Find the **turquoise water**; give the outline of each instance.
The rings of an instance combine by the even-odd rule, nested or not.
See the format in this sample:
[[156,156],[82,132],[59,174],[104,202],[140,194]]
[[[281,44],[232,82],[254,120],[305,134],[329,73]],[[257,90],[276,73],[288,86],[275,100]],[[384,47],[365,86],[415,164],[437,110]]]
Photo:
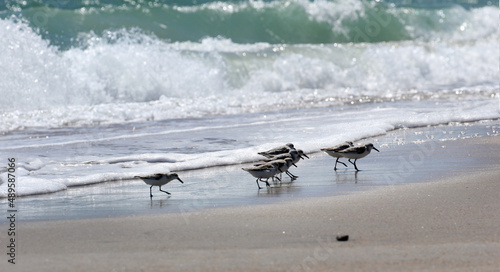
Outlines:
[[134,30],[170,42],[199,41],[208,37],[223,37],[237,43],[305,44],[364,42],[382,42],[433,38],[437,35],[457,31],[465,21],[463,15],[473,9],[491,6],[498,6],[498,1],[352,1],[309,1],[305,0],[283,1],[69,1],[65,0],[53,1],[4,1],[0,6],[0,18],[9,18],[13,15],[28,21],[31,28],[37,29],[44,39],[49,40],[51,45],[66,49],[86,42],[85,33],[100,37],[110,35],[110,39],[116,38],[112,33],[120,29]]

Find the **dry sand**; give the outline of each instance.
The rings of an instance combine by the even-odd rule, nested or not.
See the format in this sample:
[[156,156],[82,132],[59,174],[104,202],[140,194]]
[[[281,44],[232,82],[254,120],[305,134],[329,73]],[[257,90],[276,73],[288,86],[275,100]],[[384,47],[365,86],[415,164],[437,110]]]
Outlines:
[[[376,189],[342,196],[310,198],[276,204],[223,208],[186,213],[59,221],[31,222],[18,222],[16,265],[8,264],[4,253],[0,263],[0,271],[381,271],[500,271],[500,136],[454,141],[464,146],[464,151],[458,156],[475,156],[497,162],[481,167],[467,175],[455,176],[451,173],[443,173],[443,178],[429,182],[380,187]],[[7,238],[6,225],[0,224],[0,238],[4,246]],[[338,233],[349,235],[349,242],[339,242],[335,239]],[[473,146],[488,147],[478,149]]]

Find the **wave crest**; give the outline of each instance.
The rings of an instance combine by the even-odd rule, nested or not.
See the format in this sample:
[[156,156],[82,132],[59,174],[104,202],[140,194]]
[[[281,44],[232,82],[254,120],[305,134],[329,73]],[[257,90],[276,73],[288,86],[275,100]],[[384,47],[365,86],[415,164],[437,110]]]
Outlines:
[[439,8],[425,8],[417,6],[400,6],[379,1],[351,0],[340,1],[322,0],[288,0],[260,1],[205,1],[201,4],[181,4],[156,2],[147,4],[139,2],[135,5],[98,3],[76,4],[69,0],[65,7],[36,4],[0,11],[0,18],[5,18],[5,14],[17,14],[27,20],[33,28],[39,29],[44,38],[50,40],[51,44],[64,49],[74,47],[79,34],[94,32],[100,34],[110,30],[139,28],[144,32],[170,42],[198,42],[208,37],[223,37],[237,43],[306,44],[349,43],[369,43],[408,40],[427,40],[453,38],[477,39],[496,31],[497,27],[498,7],[489,6],[467,9],[460,5],[446,5]]

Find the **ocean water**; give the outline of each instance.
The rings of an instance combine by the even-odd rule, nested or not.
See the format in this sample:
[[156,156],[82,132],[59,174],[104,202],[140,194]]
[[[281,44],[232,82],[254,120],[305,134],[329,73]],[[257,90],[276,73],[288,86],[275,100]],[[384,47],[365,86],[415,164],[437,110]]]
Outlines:
[[[0,160],[4,160],[0,183],[0,197],[7,197],[7,158],[16,158],[18,181],[15,192],[20,196],[55,192],[75,186],[131,179],[135,176],[243,163],[258,160],[256,152],[289,142],[309,153],[350,139],[354,141],[385,134],[396,129],[499,119],[500,115],[499,91],[500,43],[498,25],[499,1],[415,1],[309,0],[239,1],[123,1],[13,0],[0,2]],[[254,182],[253,178],[242,171],[241,182]]]

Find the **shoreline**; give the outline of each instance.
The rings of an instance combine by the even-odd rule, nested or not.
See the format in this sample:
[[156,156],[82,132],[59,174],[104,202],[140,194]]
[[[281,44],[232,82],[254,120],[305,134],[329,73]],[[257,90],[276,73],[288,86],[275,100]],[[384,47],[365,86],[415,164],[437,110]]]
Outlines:
[[[273,188],[257,190],[254,178],[240,169],[253,163],[223,166],[178,172],[185,183],[170,183],[162,189],[172,192],[171,197],[155,192],[153,198],[149,199],[149,188],[140,180],[122,180],[75,187],[55,193],[21,197],[16,199],[16,204],[21,207],[20,220],[29,221],[59,220],[118,217],[141,214],[182,213],[214,208],[262,205],[292,201],[304,198],[355,194],[382,186],[396,186],[407,183],[421,182],[440,177],[442,172],[454,170],[457,163],[463,166],[456,170],[465,174],[469,171],[474,171],[478,165],[491,162],[479,161],[473,157],[463,157],[455,155],[461,152],[462,141],[472,141],[480,139],[485,135],[497,135],[498,122],[464,124],[396,130],[383,135],[366,139],[357,143],[373,142],[381,151],[373,153],[357,162],[362,171],[356,172],[350,163],[346,168],[340,164],[338,171],[333,171],[334,159],[323,152],[309,153],[311,159],[301,160],[298,164],[298,168],[292,167],[291,171],[300,178],[291,182],[287,176],[283,183],[274,183]],[[0,205],[7,205],[7,199],[0,199]],[[4,217],[0,222],[8,222]],[[44,205],[40,207],[39,202],[43,201]]]
[[[162,269],[168,267],[169,271],[332,271],[424,271],[495,271],[500,265],[500,214],[499,153],[500,137],[494,136],[445,142],[443,152],[434,152],[432,159],[462,159],[462,164],[455,165],[451,174],[443,173],[426,182],[372,187],[361,170],[358,181],[372,188],[351,194],[294,199],[262,205],[253,205],[196,210],[192,212],[133,215],[122,217],[23,222],[17,224],[19,239],[18,253],[19,261],[14,268],[26,271],[43,267],[43,271],[111,271],[128,271]],[[350,235],[348,242],[336,242],[337,233]],[[427,171],[435,171],[440,167],[449,167],[445,161]],[[0,267],[13,268],[9,263],[4,258]],[[383,167],[383,162],[374,162],[371,166]],[[417,173],[412,178],[425,179],[424,175]],[[0,239],[5,240],[7,232],[1,231]],[[377,174],[375,170],[366,169],[364,173]],[[7,225],[2,223],[0,228],[5,229]],[[347,169],[346,174],[353,177]]]

